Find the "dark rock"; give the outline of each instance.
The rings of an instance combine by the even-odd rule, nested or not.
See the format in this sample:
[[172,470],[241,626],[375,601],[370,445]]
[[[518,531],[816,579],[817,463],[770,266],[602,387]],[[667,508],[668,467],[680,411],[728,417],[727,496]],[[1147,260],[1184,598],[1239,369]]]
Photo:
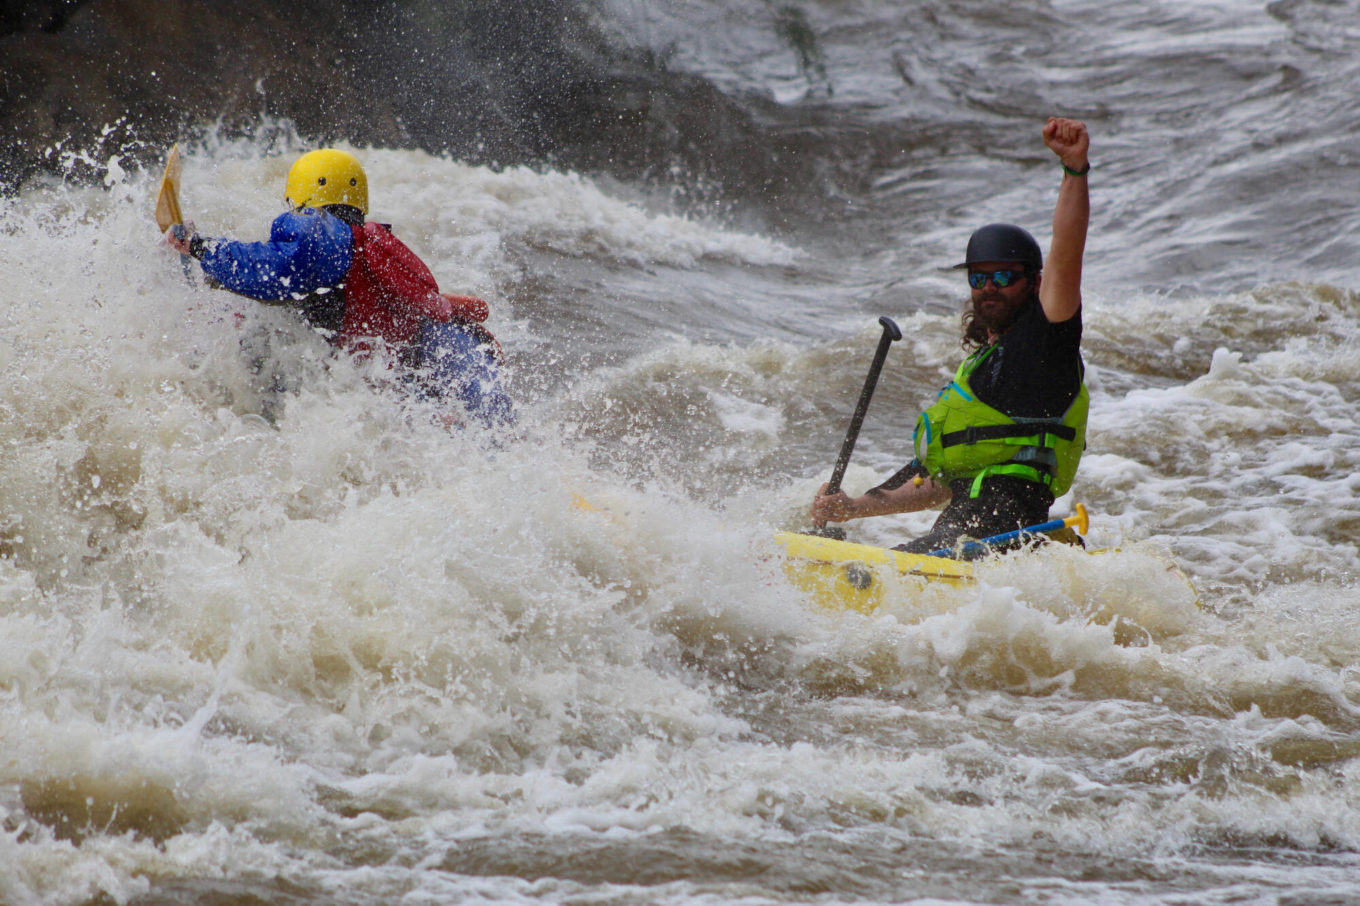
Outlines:
[[[12,191],[37,172],[61,170],[77,178],[99,176],[99,162],[115,152],[152,166],[167,145],[209,125],[228,133],[254,131],[266,120],[284,121],[308,141],[419,148],[493,166],[530,163],[609,173],[628,179],[705,177],[708,184],[739,183],[748,191],[778,197],[791,186],[813,183],[819,174],[799,148],[816,129],[807,112],[787,110],[762,97],[728,98],[701,78],[668,72],[649,52],[612,45],[593,21],[588,0],[479,0],[358,2],[354,0],[292,0],[287,5],[260,0],[50,0],[0,12],[0,190]],[[87,151],[96,163],[74,173],[51,148]]]

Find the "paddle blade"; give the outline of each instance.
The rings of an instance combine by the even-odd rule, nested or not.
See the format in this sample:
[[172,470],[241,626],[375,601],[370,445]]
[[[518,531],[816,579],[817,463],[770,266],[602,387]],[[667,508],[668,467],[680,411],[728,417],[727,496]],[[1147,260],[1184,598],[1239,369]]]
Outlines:
[[183,223],[179,202],[179,191],[181,160],[178,145],[173,145],[167,157],[165,168],[156,201],[155,218],[158,226],[163,234],[174,225]]

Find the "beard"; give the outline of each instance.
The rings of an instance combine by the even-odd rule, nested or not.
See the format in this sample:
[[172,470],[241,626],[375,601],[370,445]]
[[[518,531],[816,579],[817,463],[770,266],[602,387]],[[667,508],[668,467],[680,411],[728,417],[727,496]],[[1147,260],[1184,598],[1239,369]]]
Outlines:
[[1010,301],[995,293],[988,293],[973,302],[974,322],[990,333],[1000,334],[1013,325],[1027,305],[1028,297],[1017,302]]
[[1001,335],[1011,328],[1031,304],[1037,304],[1037,292],[1030,293],[1017,302],[1009,301],[998,292],[988,291],[970,302],[963,316],[964,330],[964,346],[969,347],[987,345],[992,335]]

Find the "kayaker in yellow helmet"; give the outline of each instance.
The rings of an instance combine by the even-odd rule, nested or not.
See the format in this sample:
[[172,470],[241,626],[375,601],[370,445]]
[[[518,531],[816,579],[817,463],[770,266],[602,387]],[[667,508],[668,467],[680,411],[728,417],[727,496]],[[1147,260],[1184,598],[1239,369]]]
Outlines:
[[916,458],[886,481],[857,498],[820,489],[810,509],[815,523],[909,512],[947,504],[928,534],[896,548],[917,554],[954,546],[960,539],[987,537],[1047,521],[1052,502],[1069,488],[1084,446],[1088,398],[1081,355],[1081,270],[1089,219],[1088,169],[1089,134],[1084,122],[1050,117],[1041,131],[1045,145],[1060,159],[1063,174],[1054,214],[1051,245],[1046,265],[1035,238],[1018,226],[996,222],[972,233],[961,269],[966,270],[971,297],[963,315],[963,346],[972,352],[934,403],[918,419],[914,435]]
[[352,153],[327,147],[300,156],[290,168],[285,187],[287,211],[273,220],[268,241],[248,242],[200,237],[190,224],[167,232],[166,242],[182,254],[198,260],[205,274],[219,286],[262,303],[293,306],[310,325],[325,332],[334,345],[362,356],[381,346],[399,367],[402,379],[418,396],[451,402],[443,420],[461,424],[465,412],[491,425],[513,421],[513,404],[501,385],[498,371],[502,358],[499,345],[482,324],[488,315],[487,304],[477,297],[441,293],[430,268],[383,224],[368,220],[368,182],[361,163]]

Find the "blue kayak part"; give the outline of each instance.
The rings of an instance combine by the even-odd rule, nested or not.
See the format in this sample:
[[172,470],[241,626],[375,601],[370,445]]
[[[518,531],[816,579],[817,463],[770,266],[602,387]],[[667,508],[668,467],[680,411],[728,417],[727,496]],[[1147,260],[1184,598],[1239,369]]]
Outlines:
[[342,283],[353,260],[353,235],[351,227],[332,214],[312,209],[282,214],[273,221],[268,242],[243,242],[221,239],[206,240],[201,263],[204,273],[228,290],[257,300],[269,302],[299,298],[320,289],[335,287]]
[[474,325],[426,321],[420,328],[416,341],[419,353],[420,382],[427,397],[456,398],[468,412],[488,426],[513,423],[514,419],[512,400],[503,388],[488,333]]

